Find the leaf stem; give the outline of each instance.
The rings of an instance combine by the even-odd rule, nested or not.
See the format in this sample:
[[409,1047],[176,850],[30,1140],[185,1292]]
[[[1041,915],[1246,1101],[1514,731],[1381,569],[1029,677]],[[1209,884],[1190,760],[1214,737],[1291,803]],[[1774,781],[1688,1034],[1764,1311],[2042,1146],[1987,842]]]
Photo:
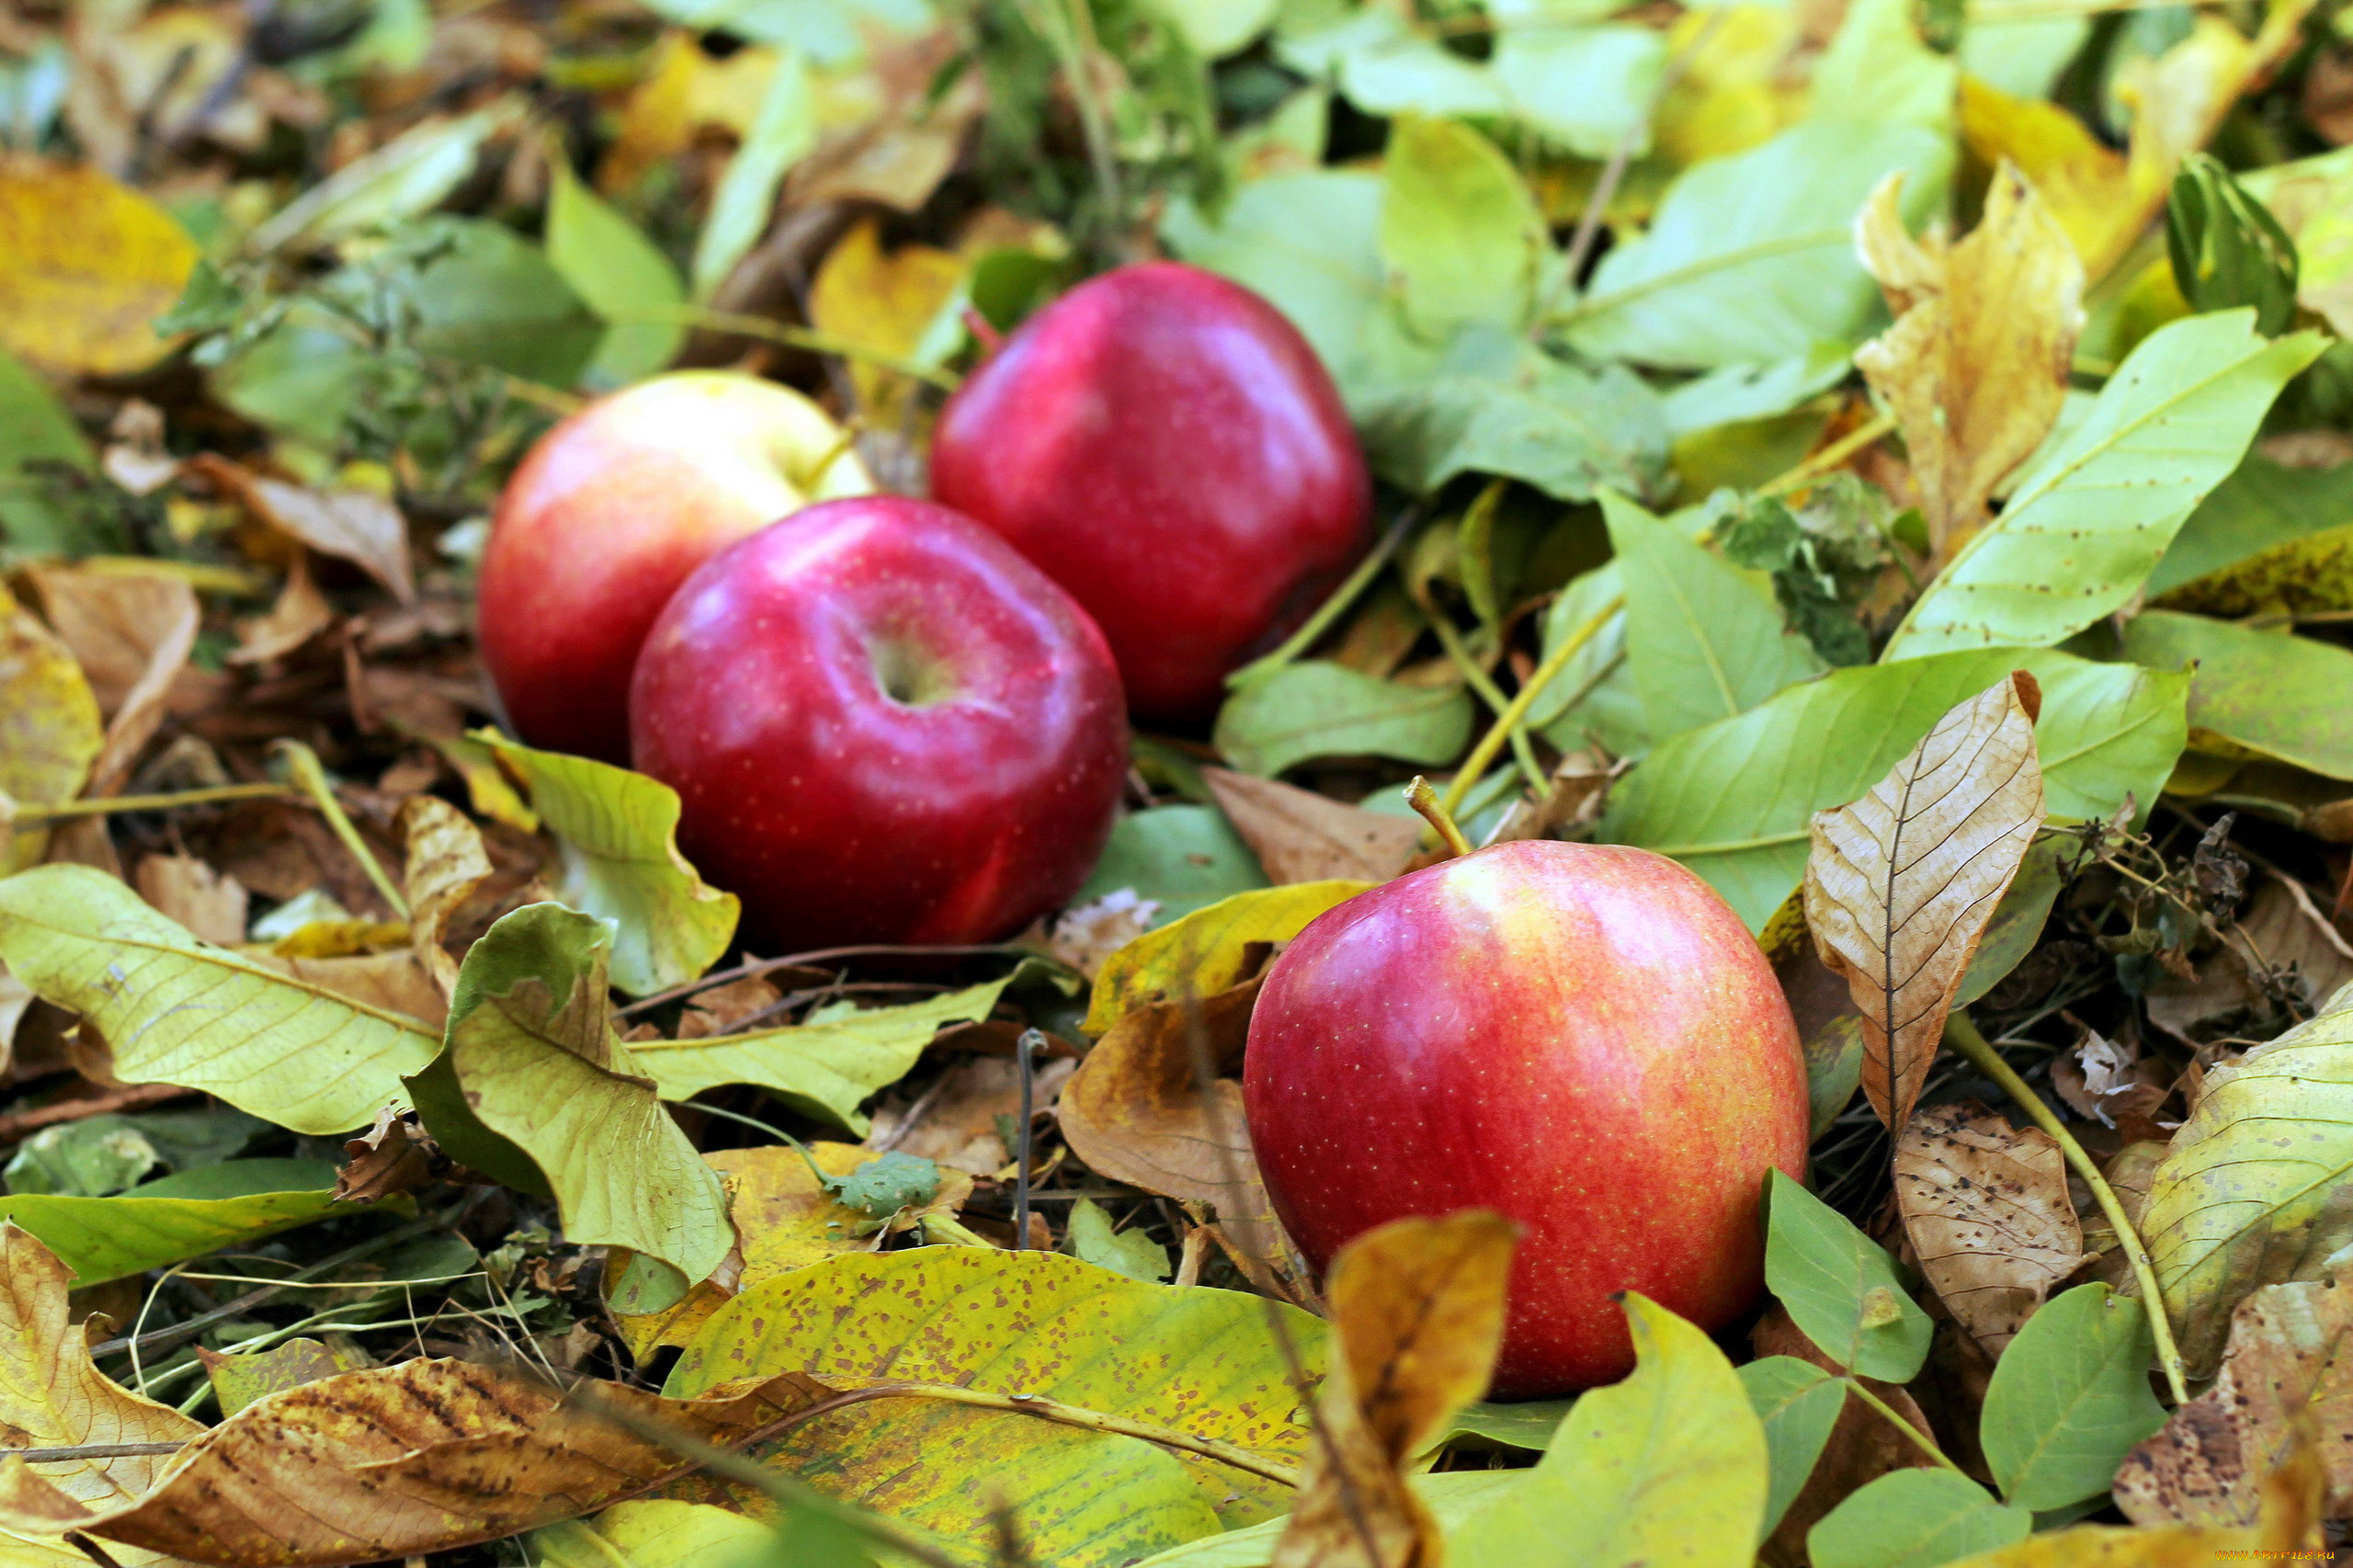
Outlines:
[[611,312],[610,320],[659,322],[761,340],[846,359],[865,362],[952,392],[961,381],[954,372],[888,352],[829,332],[773,321],[762,316],[696,305],[672,307],[621,309]]
[[1944,1453],[1930,1437],[1917,1428],[1892,1406],[1866,1387],[1860,1378],[1849,1374],[1842,1380],[1851,1392],[1889,1422],[1910,1441],[1940,1465],[1956,1472],[1965,1474],[1952,1459]]
[[1238,689],[1275,673],[1295,661],[1318,641],[1366,590],[1391,560],[1422,510],[1419,502],[1404,509],[1375,546],[1347,578],[1289,638],[1270,653],[1230,673],[1224,679],[1228,689]]
[[2183,1365],[2151,1259],[2123,1205],[2086,1151],[2025,1080],[1999,1055],[1966,1015],[1958,1011],[1947,1017],[1944,1041],[1998,1084],[2037,1124],[2058,1143],[2068,1163],[2087,1184],[2125,1250],[2143,1295],[2160,1364],[2176,1404],[2187,1403],[2189,1398]]
[[1425,818],[1455,857],[1472,854],[1473,847],[1425,778],[1416,774],[1405,790],[1407,802]]
[[[1498,715],[1508,707],[1508,699],[1472,656],[1459,630],[1436,606],[1425,603],[1421,608],[1446,654],[1483,702]],[[1508,736],[1513,753],[1531,788],[1540,799],[1550,786],[1524,727],[1515,727]]]
[[1538,698],[1566,667],[1572,658],[1623,608],[1623,596],[1614,597],[1555,648],[1521,685],[1509,704],[1471,752],[1450,783],[1441,803],[1449,815],[1458,811],[1517,726],[1520,725]]
[[118,796],[71,801],[50,805],[18,805],[13,820],[20,824],[135,811],[161,811],[233,801],[285,797],[296,792],[284,784],[266,781],[202,788],[176,793]]
[[1777,495],[1800,487],[1818,474],[1837,466],[1857,452],[1895,431],[1897,422],[1892,415],[1881,415],[1813,454],[1781,474],[1756,488],[1756,494],[1762,496]]
[[285,757],[295,782],[309,796],[337,838],[356,859],[398,918],[405,922],[411,915],[410,906],[340,805],[315,752],[302,742],[280,738],[272,748]]

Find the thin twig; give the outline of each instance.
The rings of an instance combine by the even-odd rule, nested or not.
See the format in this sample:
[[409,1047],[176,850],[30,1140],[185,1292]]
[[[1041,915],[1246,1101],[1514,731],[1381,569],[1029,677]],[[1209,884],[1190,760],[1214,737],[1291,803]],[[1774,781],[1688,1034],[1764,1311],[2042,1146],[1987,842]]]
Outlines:
[[12,819],[19,825],[94,815],[142,811],[165,811],[240,800],[292,797],[297,791],[273,781],[210,787],[180,792],[79,800],[51,804],[27,804],[17,806]]
[[1800,487],[1820,473],[1835,468],[1855,453],[1895,431],[1897,423],[1892,415],[1878,415],[1756,489],[1757,495],[1777,495]]
[[335,835],[359,865],[398,918],[406,922],[412,913],[406,901],[341,807],[315,752],[302,742],[280,738],[272,748],[285,758],[296,783],[312,801]]
[[1019,1077],[1019,1118],[1016,1153],[1017,1180],[1013,1222],[1016,1252],[1029,1249],[1034,1104],[1034,1049],[1044,1040],[1041,1031],[1032,1027],[1022,1031],[1016,1041],[1016,1057]]
[[1623,608],[1623,597],[1613,598],[1549,654],[1520,686],[1508,708],[1498,716],[1457,772],[1443,799],[1443,808],[1449,815],[1456,815],[1483,773],[1503,747],[1514,728],[1521,723],[1541,692],[1566,668],[1571,659]]

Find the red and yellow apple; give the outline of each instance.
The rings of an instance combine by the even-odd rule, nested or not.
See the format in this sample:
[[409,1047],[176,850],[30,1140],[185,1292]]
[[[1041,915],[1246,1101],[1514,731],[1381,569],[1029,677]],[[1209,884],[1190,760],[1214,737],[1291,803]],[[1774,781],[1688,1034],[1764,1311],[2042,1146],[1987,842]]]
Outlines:
[[873,484],[833,419],[803,395],[773,382],[731,371],[689,371],[658,377],[597,401],[548,431],[521,462],[500,499],[479,576],[479,648],[509,723],[522,739],[536,746],[624,764],[628,757],[627,692],[639,648],[665,603],[692,572],[719,550],[815,501],[869,493]]
[[866,942],[953,943],[1005,937],[1065,901],[1086,877],[1108,837],[1126,776],[1127,733],[1119,676],[1101,633],[1076,603],[998,538],[963,517],[924,501],[881,496],[822,503],[732,546],[699,567],[661,612],[638,659],[631,703],[635,766],[680,794],[679,847],[708,880],[742,898],[744,938],[763,953]]
[[1245,1106],[1256,1156],[1280,1220],[1318,1270],[1351,1238],[1391,1219],[1491,1207],[1522,1224],[1495,1391],[1502,1397],[1548,1396],[1615,1381],[1633,1368],[1633,1347],[1612,1292],[1634,1290],[1713,1333],[1748,1309],[1762,1289],[1761,1200],[1769,1169],[1802,1176],[1808,1145],[1807,1082],[1795,1026],[1772,971],[1741,920],[1709,886],[1672,860],[1640,849],[1531,840],[1497,846],[1398,878],[1320,915],[1275,961],[1255,1006],[1245,1060]]

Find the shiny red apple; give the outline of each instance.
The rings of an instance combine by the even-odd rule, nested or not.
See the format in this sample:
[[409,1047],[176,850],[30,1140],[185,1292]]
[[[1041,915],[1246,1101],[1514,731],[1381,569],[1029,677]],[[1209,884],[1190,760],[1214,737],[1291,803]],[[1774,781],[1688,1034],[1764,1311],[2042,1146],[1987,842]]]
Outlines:
[[1251,290],[1196,267],[1160,262],[1120,268],[1077,287],[1023,324],[948,401],[930,454],[933,495],[995,529],[1085,605],[1109,636],[1134,710],[1152,721],[1199,720],[1216,709],[1224,675],[1280,640],[1337,584],[1370,543],[1370,475],[1336,389],[1312,347],[1277,310]]
[[1318,1270],[1354,1235],[1398,1217],[1490,1207],[1522,1223],[1495,1390],[1500,1397],[1549,1396],[1614,1381],[1633,1368],[1633,1349],[1612,1292],[1634,1290],[1713,1333],[1752,1305],[1762,1287],[1761,1199],[1769,1168],[1802,1176],[1809,1143],[1806,1081],[1796,1028],[1771,969],[1742,922],[1710,887],[1672,860],[1637,848],[1531,841],[1504,844],[1400,877],[1314,920],[1275,961],[1255,1006],[1245,1060],[1245,1104],[1253,1147],[1279,1218]]
[[1111,828],[1127,767],[1127,736],[1118,673],[1099,630],[1074,600],[995,535],[944,507],[903,497],[873,497],[823,503],[733,545],[698,568],[662,611],[640,655],[631,698],[635,767],[672,786],[682,799],[679,846],[707,880],[742,898],[744,937],[763,953],[872,942],[949,943],[1001,938],[1064,902],[1088,874]]
[[872,483],[833,421],[807,397],[775,383],[733,372],[699,371],[661,376],[597,401],[555,426],[528,453],[501,496],[480,573],[478,646],[508,720],[519,737],[536,746],[624,764],[628,758],[627,693],[639,646],[672,592],[712,553],[814,500],[868,493]]

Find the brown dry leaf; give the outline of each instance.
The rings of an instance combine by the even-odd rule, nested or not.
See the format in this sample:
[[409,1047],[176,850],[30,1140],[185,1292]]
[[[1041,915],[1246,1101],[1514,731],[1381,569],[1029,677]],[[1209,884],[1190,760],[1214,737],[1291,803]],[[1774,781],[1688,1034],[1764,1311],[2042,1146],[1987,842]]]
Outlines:
[[149,198],[91,168],[14,155],[0,159],[0,346],[51,373],[111,375],[142,369],[163,357],[171,344],[153,331],[153,323],[176,301],[198,258],[198,247],[172,217]]
[[2034,1535],[2017,1545],[1961,1560],[1954,1568],[2210,1568],[2231,1562],[2327,1562],[2333,1559],[2322,1527],[2325,1478],[2310,1433],[2300,1426],[2277,1464],[2262,1481],[2253,1526],[2133,1528],[2079,1526]]
[[367,1006],[406,1014],[438,1035],[447,1016],[448,998],[410,950],[350,956],[313,958],[288,956],[274,952],[252,952],[244,956],[252,961]]
[[257,665],[286,656],[336,622],[336,612],[313,584],[310,569],[308,551],[298,547],[281,590],[267,614],[237,621],[238,645],[225,656],[231,665]]
[[448,921],[494,869],[480,832],[463,813],[437,797],[418,793],[403,803],[399,819],[405,840],[404,895],[410,905],[409,937],[415,958],[446,995],[454,990],[459,966],[441,943]]
[[[1097,1174],[1169,1197],[1214,1206],[1228,1237],[1243,1254],[1287,1273],[1293,1251],[1279,1229],[1251,1150],[1238,1077],[1250,1013],[1261,982],[1256,978],[1199,1001],[1153,1005],[1130,1011],[1100,1039],[1061,1093],[1058,1123],[1074,1153]],[[1220,1075],[1205,1087],[1195,1082],[1196,1032],[1204,1053]]]
[[417,598],[404,519],[392,500],[372,491],[354,488],[313,489],[257,474],[208,453],[192,460],[189,466],[235,495],[256,517],[313,551],[355,562],[405,606]]
[[1440,1568],[1445,1550],[1435,1519],[1405,1480],[1412,1462],[1462,1407],[1483,1395],[1494,1369],[1505,1320],[1505,1290],[1518,1227],[1491,1210],[1468,1210],[1440,1220],[1407,1219],[1384,1224],[1347,1244],[1333,1262],[1328,1298],[1339,1350],[1316,1398],[1322,1441],[1311,1447],[1294,1511],[1273,1550],[1273,1568]]
[[783,993],[766,976],[751,975],[698,993],[681,1016],[672,1037],[680,1040],[703,1039],[732,1032],[748,1020],[782,1000]]
[[[920,1114],[912,1126],[902,1131],[903,1118],[877,1110],[870,1143],[936,1161],[943,1166],[977,1176],[991,1176],[1005,1167],[1012,1157],[997,1127],[1017,1118],[1021,1097],[1019,1063],[1013,1057],[974,1056],[959,1062],[943,1074],[922,1106],[906,1108],[906,1114]],[[1033,1103],[1050,1105],[1076,1070],[1076,1061],[1057,1058],[1039,1063],[1032,1076]]]
[[2325,1481],[2325,1518],[2353,1517],[2353,1280],[2341,1273],[2327,1279],[2267,1286],[2253,1292],[2234,1310],[2221,1372],[2207,1392],[2175,1411],[2165,1427],[2131,1451],[2118,1475],[2114,1494],[2126,1516],[2138,1524],[2248,1525],[2256,1517],[2262,1479],[2284,1454],[2300,1418],[2309,1418]]
[[133,883],[142,899],[201,939],[219,946],[233,947],[245,940],[248,899],[246,891],[233,877],[219,872],[200,859],[186,855],[150,855],[139,863]]
[[434,1140],[425,1133],[415,1112],[387,1107],[378,1112],[377,1120],[367,1133],[344,1144],[347,1164],[338,1170],[335,1195],[337,1201],[369,1203],[401,1193],[415,1190],[450,1170],[451,1164]]
[[79,661],[108,721],[102,750],[93,766],[86,793],[98,798],[118,792],[165,716],[173,685],[188,661],[202,618],[194,590],[183,577],[158,572],[40,571],[33,574],[51,623]]
[[1056,917],[1047,940],[1050,956],[1081,971],[1091,982],[1112,954],[1149,929],[1161,906],[1158,902],[1141,898],[1132,887],[1122,887],[1087,903],[1070,908]]
[[1823,961],[1847,980],[1862,1017],[1865,1049],[1863,1087],[1881,1119],[1899,1130],[1908,1119],[1938,1045],[1945,1019],[1985,928],[2043,819],[2043,789],[2033,729],[2041,696],[2033,676],[2020,671],[1951,709],[1871,792],[1847,806],[1814,814],[1804,886],[1805,915]]
[[1946,554],[1984,521],[1995,487],[2038,447],[2057,418],[2067,388],[2075,341],[2083,324],[2084,269],[2064,231],[2014,165],[2004,160],[1986,195],[1982,221],[1956,244],[1936,230],[1915,242],[1905,229],[1898,202],[1903,176],[1888,176],[1857,220],[1858,248],[1899,319],[1857,352],[1854,360],[1899,420],[1933,544]]
[[1898,1140],[1893,1166],[1895,1189],[1905,1228],[1922,1272],[1948,1310],[1990,1358],[1996,1358],[2035,1309],[2083,1260],[2082,1238],[2068,1190],[2063,1157],[2055,1141],[2039,1129],[2014,1130],[2001,1116],[1975,1104],[1935,1107],[1913,1119]]
[[[1936,1468],[1936,1461],[1860,1399],[1847,1398],[1812,1473],[1758,1553],[1768,1568],[1799,1568],[1808,1561],[1804,1540],[1812,1527],[1858,1489],[1881,1476],[1906,1468]],[[1802,1359],[1836,1376],[1846,1370],[1822,1353],[1791,1321],[1783,1306],[1770,1303],[1750,1336],[1756,1358],[1785,1355]],[[1861,1379],[1870,1392],[1921,1432],[1933,1431],[1927,1415],[1904,1386]]]
[[152,1488],[132,1502],[74,1498],[18,1464],[0,1472],[0,1525],[77,1528],[103,1539],[215,1563],[293,1568],[333,1568],[438,1551],[540,1527],[685,1472],[692,1465],[599,1414],[618,1409],[714,1444],[738,1445],[832,1392],[797,1374],[723,1385],[699,1400],[666,1400],[618,1383],[588,1382],[570,1398],[545,1385],[456,1359],[421,1359],[318,1380],[264,1398],[195,1437]]
[[[849,231],[828,254],[811,288],[808,303],[813,324],[823,331],[894,357],[911,357],[932,322],[960,294],[968,264],[951,252],[914,244],[886,254],[881,244],[879,222],[870,216]],[[848,369],[861,406],[877,422],[894,422],[899,406],[912,392],[907,378],[870,361],[853,361]]]
[[2224,950],[2202,961],[2195,980],[2162,973],[2148,990],[2147,1006],[2151,1021],[2188,1043],[2199,1027],[2256,1006],[2265,999],[2251,972],[2256,963],[2293,993],[2308,1014],[2353,976],[2353,948],[2317,907],[2301,882],[2268,873],[2236,922]]
[[1279,884],[1337,879],[1381,882],[1399,875],[1416,852],[1422,824],[1418,818],[1368,811],[1295,786],[1216,768],[1204,768],[1201,773],[1221,810],[1259,859],[1270,881]]

